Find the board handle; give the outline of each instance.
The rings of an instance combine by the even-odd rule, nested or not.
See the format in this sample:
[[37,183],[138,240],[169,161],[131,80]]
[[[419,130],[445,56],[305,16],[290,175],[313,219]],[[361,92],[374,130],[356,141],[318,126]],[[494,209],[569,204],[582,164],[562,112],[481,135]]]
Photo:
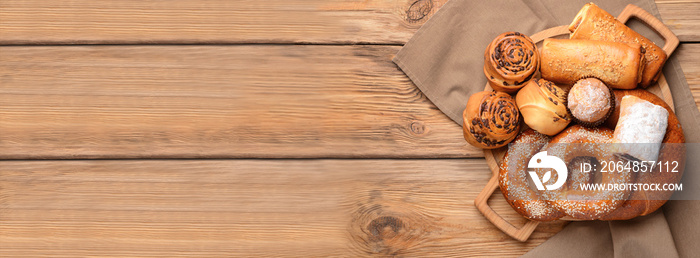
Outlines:
[[626,23],[631,17],[635,17],[644,23],[651,28],[663,38],[665,42],[664,46],[662,48],[665,53],[669,56],[675,51],[680,42],[677,36],[666,26],[659,20],[654,16],[643,9],[637,6],[632,4],[628,4],[625,8],[620,14],[617,19],[623,23]]
[[485,187],[479,194],[475,200],[475,205],[480,212],[493,224],[502,231],[513,238],[523,242],[527,240],[540,222],[528,220],[526,224],[520,228],[515,227],[492,209],[488,204],[488,200],[490,197],[498,187],[498,175],[494,175],[490,180]]

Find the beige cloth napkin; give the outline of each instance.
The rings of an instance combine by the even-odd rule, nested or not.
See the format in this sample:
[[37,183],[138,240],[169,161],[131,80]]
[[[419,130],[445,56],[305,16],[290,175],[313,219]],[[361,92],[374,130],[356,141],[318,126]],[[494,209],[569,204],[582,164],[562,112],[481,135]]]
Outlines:
[[[569,24],[580,8],[590,0],[559,1],[555,0],[523,0],[515,1],[497,0],[487,1],[451,0],[442,7],[414,36],[397,54],[394,61],[437,107],[457,123],[462,123],[461,114],[470,95],[483,89],[487,81],[483,73],[483,53],[489,42],[498,35],[507,31],[517,31],[530,35],[547,28]],[[695,218],[700,212],[700,201],[669,201],[662,209],[650,215],[626,221],[600,222],[573,222],[555,236],[525,255],[525,257],[669,257],[690,257],[700,255],[700,245],[696,245],[700,232],[700,220]],[[686,134],[686,142],[700,143],[700,134],[688,133],[700,130],[700,115],[676,57],[672,55],[663,70],[671,89],[677,114]],[[595,3],[615,16],[628,4],[634,4],[661,18],[653,0],[636,0],[632,1],[606,0]],[[695,152],[688,155],[683,181],[686,189],[700,185],[700,177],[695,174],[700,166],[700,153]],[[660,37],[634,19],[628,25],[659,44],[661,43]]]

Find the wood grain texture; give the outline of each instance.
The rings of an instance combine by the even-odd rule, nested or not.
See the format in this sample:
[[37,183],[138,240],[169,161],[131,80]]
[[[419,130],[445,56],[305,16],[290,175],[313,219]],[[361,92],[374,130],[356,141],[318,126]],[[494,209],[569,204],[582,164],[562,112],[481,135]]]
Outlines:
[[[447,0],[304,0],[238,1],[212,0],[96,1],[78,0],[70,1],[20,0],[5,0],[0,2],[0,44],[78,44],[229,43],[299,43],[344,44],[368,43],[377,44],[404,44]],[[682,41],[700,41],[700,16],[696,15],[700,7],[700,0],[657,0],[657,6],[664,21]]]
[[91,44],[96,43],[138,44],[143,43],[332,43],[340,44],[362,43],[402,44],[407,41],[428,18],[444,4],[447,0],[300,0],[240,1],[212,0],[98,1],[85,1],[5,0],[0,3],[0,44],[75,43]]
[[[0,159],[54,158],[149,158],[343,157],[482,157],[484,153],[463,141],[460,127],[435,108],[390,60],[399,47],[386,46],[139,46],[2,47],[3,56],[0,60],[0,150]],[[678,55],[695,98],[700,104],[700,65],[692,59],[700,54],[700,45],[687,44],[678,49]]]
[[678,54],[676,54],[678,59],[681,64],[682,69],[696,104],[700,109],[700,64],[698,61],[698,57],[700,57],[700,44],[681,44],[678,49]]
[[67,158],[218,158],[263,157],[286,158],[311,157],[315,158],[334,157],[480,157],[484,154],[464,141],[460,127],[437,109],[390,60],[400,47],[386,46],[138,46],[2,47],[3,56],[0,60],[0,159]]
[[[526,244],[511,239],[493,226],[474,208],[472,201],[491,174],[483,159],[376,160],[245,160],[57,161],[0,161],[0,257],[32,257],[50,253],[52,257],[96,256],[105,257],[123,256],[156,257],[245,256],[355,256],[382,255],[459,257],[475,255],[517,256],[533,248],[561,229],[566,222],[554,222],[540,225]],[[508,214],[508,218],[518,223],[525,221],[512,211],[501,195],[494,195],[491,205]]]
[[678,37],[682,41],[691,41],[696,42],[700,41],[700,15],[697,14],[700,10],[700,1],[696,0],[656,0],[657,7],[662,17],[664,24],[670,28]]

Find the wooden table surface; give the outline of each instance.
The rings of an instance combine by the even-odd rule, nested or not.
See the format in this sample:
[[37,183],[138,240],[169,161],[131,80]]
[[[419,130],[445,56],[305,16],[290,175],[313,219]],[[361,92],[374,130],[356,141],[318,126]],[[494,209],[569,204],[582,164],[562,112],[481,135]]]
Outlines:
[[[491,175],[480,151],[464,142],[460,127],[440,112],[391,61],[394,54],[446,0],[304,0],[228,1],[218,0],[88,1],[4,0],[0,2],[0,226],[0,257],[138,256],[143,257],[254,256],[350,256],[383,255],[418,256],[521,255],[562,229],[564,222],[542,223],[526,243],[515,242],[486,221],[472,203]],[[697,104],[700,100],[700,0],[656,0],[664,21],[683,41],[677,53]],[[492,198],[494,207],[516,225],[524,224],[499,195]]]

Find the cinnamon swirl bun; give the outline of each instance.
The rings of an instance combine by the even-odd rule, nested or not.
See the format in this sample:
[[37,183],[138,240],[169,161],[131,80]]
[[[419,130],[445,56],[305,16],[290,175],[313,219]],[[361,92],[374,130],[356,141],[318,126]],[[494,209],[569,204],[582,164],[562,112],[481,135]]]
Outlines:
[[471,145],[485,149],[492,149],[501,147],[507,144],[513,140],[519,132],[520,126],[520,113],[513,98],[508,94],[501,92],[494,92],[484,91],[472,95],[469,99],[466,107],[463,113],[463,131],[464,137]]
[[540,62],[537,47],[529,37],[518,32],[506,32],[495,38],[488,46],[485,51],[484,58],[484,72],[488,80],[491,87],[495,90],[510,93],[516,92],[534,77],[539,68]]

